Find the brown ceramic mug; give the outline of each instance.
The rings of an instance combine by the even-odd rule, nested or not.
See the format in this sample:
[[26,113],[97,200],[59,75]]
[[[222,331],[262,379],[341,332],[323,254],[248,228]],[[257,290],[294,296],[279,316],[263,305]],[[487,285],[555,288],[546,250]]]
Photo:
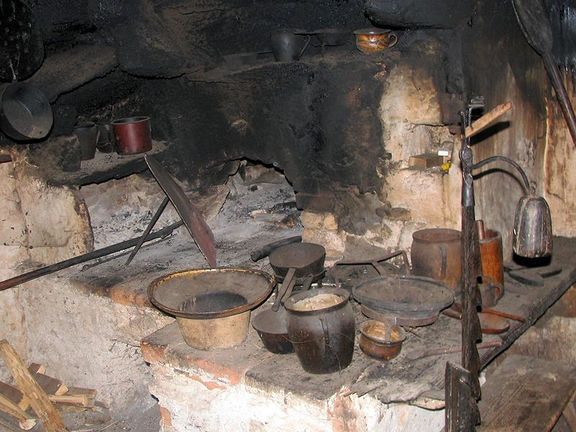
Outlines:
[[367,28],[354,31],[356,38],[356,47],[365,54],[372,54],[380,52],[395,45],[398,41],[398,36],[390,31],[391,30],[372,28]]

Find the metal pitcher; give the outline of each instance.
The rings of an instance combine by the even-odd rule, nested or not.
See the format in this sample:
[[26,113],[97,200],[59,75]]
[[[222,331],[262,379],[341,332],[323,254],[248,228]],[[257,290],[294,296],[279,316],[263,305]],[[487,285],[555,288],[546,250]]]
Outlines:
[[288,30],[282,30],[271,33],[271,40],[272,50],[276,61],[284,62],[297,61],[302,56],[309,45],[311,39],[311,35],[300,35]]

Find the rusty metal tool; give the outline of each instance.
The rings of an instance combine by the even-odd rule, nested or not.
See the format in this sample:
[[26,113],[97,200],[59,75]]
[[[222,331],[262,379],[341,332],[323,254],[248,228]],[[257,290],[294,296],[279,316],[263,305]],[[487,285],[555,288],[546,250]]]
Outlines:
[[140,249],[146,239],[159,218],[169,202],[169,198],[165,197],[147,227],[141,237],[138,243],[130,254],[126,262],[127,267],[131,262]]
[[574,144],[576,145],[576,118],[573,108],[559,72],[552,55],[553,43],[553,37],[552,28],[549,17],[542,4],[541,0],[512,0],[517,19],[521,29],[527,41],[538,54],[542,57],[545,67],[555,91],[561,108]]
[[189,199],[182,188],[178,185],[174,179],[154,157],[146,155],[145,160],[151,172],[174,206],[189,232],[207,261],[211,268],[217,267],[216,249],[214,236],[210,228],[204,220],[196,206]]

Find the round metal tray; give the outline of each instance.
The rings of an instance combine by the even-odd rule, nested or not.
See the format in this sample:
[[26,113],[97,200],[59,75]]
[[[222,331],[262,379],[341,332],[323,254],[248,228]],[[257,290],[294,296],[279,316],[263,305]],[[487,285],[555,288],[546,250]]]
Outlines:
[[438,312],[452,304],[454,300],[454,292],[436,280],[419,276],[381,276],[366,281],[353,288],[353,296],[359,302],[378,312],[399,313],[417,313]]

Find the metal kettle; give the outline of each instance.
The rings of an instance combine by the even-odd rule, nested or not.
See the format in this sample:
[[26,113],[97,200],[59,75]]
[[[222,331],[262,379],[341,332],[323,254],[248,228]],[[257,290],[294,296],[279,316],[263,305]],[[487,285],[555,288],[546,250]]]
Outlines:
[[516,254],[522,257],[535,258],[549,257],[552,253],[552,226],[550,210],[548,205],[545,199],[537,196],[532,193],[528,193],[521,198],[516,209],[513,233],[513,249]]

